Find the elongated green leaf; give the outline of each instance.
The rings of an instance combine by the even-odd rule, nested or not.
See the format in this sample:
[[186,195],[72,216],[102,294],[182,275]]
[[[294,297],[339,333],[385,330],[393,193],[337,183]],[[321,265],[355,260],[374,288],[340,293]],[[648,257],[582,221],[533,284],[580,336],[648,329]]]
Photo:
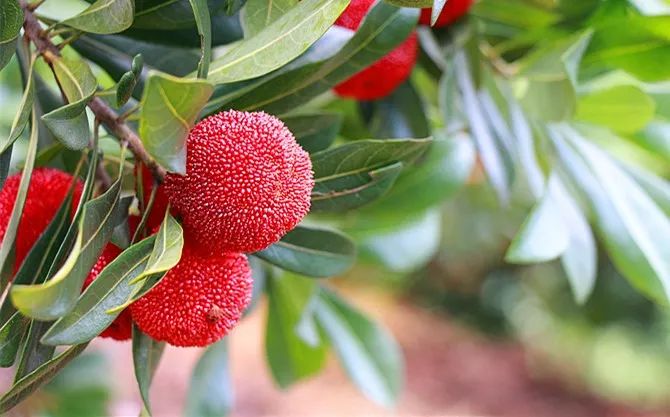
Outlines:
[[[272,114],[283,114],[296,108],[360,71],[361,67],[365,67],[375,62],[405,40],[415,27],[419,13],[416,9],[398,8],[379,1],[368,13],[365,19],[353,36],[346,41],[352,33],[342,28],[333,27],[324,38],[324,44],[319,43],[313,52],[281,69],[240,87],[234,93],[227,93],[206,108],[206,113],[211,113],[221,108],[235,108],[241,110],[249,110],[262,109]],[[344,47],[339,46],[345,41]]]
[[241,17],[242,23],[246,37],[250,37],[255,35],[260,32],[287,12],[299,2],[296,0],[248,0],[242,10]]
[[386,331],[359,312],[354,309],[335,294],[322,288],[319,295],[315,310],[317,321],[327,336],[345,370],[356,386],[367,396],[374,401],[387,406],[394,404],[399,394],[402,383],[403,367],[402,358],[399,347]]
[[597,248],[593,234],[586,218],[573,198],[557,176],[549,184],[560,207],[565,224],[568,228],[569,240],[566,250],[561,257],[561,262],[570,283],[576,301],[581,304],[585,303],[593,290],[596,281],[597,265]]
[[164,74],[153,72],[149,76],[141,102],[142,109],[140,118],[139,133],[148,152],[162,165],[170,171],[185,174],[186,151],[185,146],[186,137],[200,111],[209,98],[212,92],[212,86],[205,81],[179,78]]
[[206,0],[190,0],[191,5],[196,22],[201,44],[201,58],[198,65],[198,78],[206,78],[209,70],[209,66],[211,59],[212,38],[211,21],[210,14]]
[[348,237],[333,231],[299,226],[288,233],[278,242],[266,249],[255,254],[262,259],[287,270],[300,274],[315,277],[327,277],[341,274],[351,267],[355,259],[355,245]]
[[298,115],[282,117],[282,120],[289,129],[294,135],[296,139],[303,149],[310,153],[317,152],[328,148],[333,142],[340,129],[342,118],[339,114],[333,113],[310,113]]
[[28,122],[33,105],[35,93],[33,70],[35,60],[31,59],[29,66],[27,70],[26,84],[24,88],[24,92],[15,117],[12,123],[8,137],[0,146],[0,153],[4,153],[20,136]]
[[118,33],[130,27],[133,21],[134,7],[134,0],[98,0],[85,10],[75,16],[61,22],[61,24],[69,26],[89,33],[106,34]]
[[266,355],[274,380],[281,388],[285,388],[298,381],[314,374],[320,370],[324,363],[326,351],[325,346],[318,339],[311,344],[299,337],[298,332],[298,327],[304,315],[312,316],[313,312],[309,302],[315,294],[316,285],[311,280],[285,273],[282,277],[270,277],[267,282],[267,288],[269,299],[269,305],[265,339],[265,347]]
[[594,92],[580,98],[575,116],[576,120],[584,121],[608,127],[620,133],[634,133],[642,129],[653,119],[656,107],[654,100],[639,88],[634,86],[617,86],[609,89]]
[[433,0],[432,2],[430,23],[432,27],[433,24],[434,26],[437,21],[445,6],[449,0]]
[[150,257],[147,262],[146,267],[137,277],[132,280],[132,283],[138,282],[143,279],[149,276],[165,272],[177,265],[180,259],[184,243],[183,231],[181,225],[172,216],[168,210],[159,230],[156,235],[155,242]]
[[41,343],[49,345],[65,345],[81,343],[89,341],[95,337],[108,327],[120,313],[110,314],[106,310],[126,301],[133,288],[130,282],[145,269],[152,253],[156,237],[152,236],[132,246],[123,252],[109,264],[105,268],[81,296],[73,310],[55,322],[41,339]]
[[89,66],[81,59],[60,57],[53,62],[54,72],[65,95],[69,104],[54,110],[42,116],[42,120],[52,133],[58,139],[67,147],[71,149],[83,149],[89,142],[90,135],[87,116],[85,110],[88,101],[96,91],[97,82]]
[[154,375],[157,368],[166,343],[156,341],[139,330],[136,325],[133,325],[132,336],[132,345],[134,369],[136,378],[145,409],[151,416],[151,410],[149,394],[149,389]]
[[398,7],[417,8],[428,8],[432,6],[433,0],[383,0],[391,4]]
[[[569,175],[574,186],[583,193],[583,198],[589,202],[594,213],[597,229],[614,264],[625,277],[638,289],[652,298],[666,302],[670,296],[670,247],[663,243],[670,232],[670,221],[649,195],[623,170],[603,152],[579,136],[575,130],[564,127],[559,130],[551,130],[553,141],[558,144],[561,153],[562,167]],[[564,145],[561,138],[569,138],[569,145]]]
[[565,223],[558,200],[555,182],[558,180],[552,178],[549,182],[546,193],[538,204],[531,211],[518,233],[514,238],[505,256],[507,262],[520,264],[544,262],[558,258],[567,250],[569,243],[569,231]]
[[11,409],[31,394],[42,385],[50,380],[64,367],[87,347],[87,343],[71,347],[56,357],[41,366],[15,383],[12,387],[0,400],[0,413],[5,413]]
[[11,163],[11,159],[13,148],[14,147],[10,145],[7,149],[0,153],[0,188],[2,188],[6,179],[8,175]]
[[2,12],[0,15],[0,70],[4,68],[10,60],[14,53],[15,49],[16,41],[19,35],[24,19],[24,14],[17,0],[0,0],[0,9]]
[[77,235],[74,246],[63,265],[50,280],[43,284],[31,285],[14,285],[10,294],[12,301],[19,311],[28,316],[40,320],[52,320],[61,317],[72,309],[80,293],[83,282],[97,260],[105,245],[111,237],[114,228],[122,222],[127,215],[130,199],[120,199],[121,187],[121,177],[101,196],[86,203],[78,227]]
[[194,417],[222,417],[228,415],[233,403],[232,384],[230,373],[227,340],[223,339],[208,347],[203,353],[197,363],[192,375],[185,407],[184,415]]
[[362,140],[312,154],[312,160],[315,180],[315,184],[312,195],[312,210],[344,211],[366,204],[384,194],[390,187],[401,171],[403,162],[411,162],[425,151],[433,140],[430,139],[405,139],[401,140]]
[[501,203],[508,204],[510,197],[511,179],[512,175],[505,163],[504,149],[499,148],[485,118],[483,110],[479,101],[466,56],[463,52],[458,52],[454,60],[456,68],[456,77],[462,96],[464,108],[477,149],[489,181],[495,190]]
[[[10,218],[5,231],[0,248],[0,271],[10,270],[12,265],[7,262],[13,262],[10,256],[13,252],[14,244],[25,201],[28,191],[37,150],[38,136],[38,126],[36,112],[33,107],[32,115],[30,140],[26,156],[25,163],[21,177],[20,183]],[[0,286],[3,291],[6,287],[8,282],[4,275]]]
[[213,83],[222,83],[238,81],[254,78],[268,73],[280,67],[294,59],[320,38],[339,16],[348,4],[350,0],[303,0],[297,5],[273,23],[254,36],[241,42],[221,57],[213,61],[210,69],[209,78]]
[[30,322],[29,319],[17,312],[0,328],[0,367],[8,367],[14,364],[20,345],[22,339]]

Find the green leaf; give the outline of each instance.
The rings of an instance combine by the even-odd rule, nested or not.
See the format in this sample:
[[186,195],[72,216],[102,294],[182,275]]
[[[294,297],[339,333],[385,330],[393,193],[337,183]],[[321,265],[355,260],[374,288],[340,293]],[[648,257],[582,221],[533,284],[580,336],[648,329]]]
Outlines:
[[334,348],[339,360],[347,373],[357,387],[372,400],[382,405],[391,406],[396,402],[402,384],[403,372],[403,364],[400,349],[392,338],[386,331],[349,305],[334,293],[323,289],[319,293],[318,302],[315,309],[317,321]]
[[132,338],[132,347],[134,368],[136,378],[145,409],[151,414],[149,391],[152,380],[164,350],[165,343],[156,341],[147,335],[143,333],[133,323]]
[[248,0],[242,10],[241,17],[242,23],[246,37],[250,37],[256,35],[280,17],[287,13],[292,8],[300,2],[297,0]]
[[314,153],[328,148],[334,141],[340,129],[342,121],[342,116],[336,113],[331,113],[321,112],[281,117],[282,120],[296,138],[301,147],[309,153]]
[[43,364],[38,368],[15,383],[9,390],[0,400],[0,413],[5,413],[11,409],[31,394],[42,385],[50,380],[64,367],[87,347],[87,343],[71,347],[56,357]]
[[212,62],[209,78],[213,83],[226,83],[254,78],[268,73],[284,65],[306,51],[308,47],[318,40],[334,22],[348,5],[349,0],[303,0],[297,5],[273,23],[254,36],[240,42],[229,51]]
[[81,296],[72,310],[53,324],[41,339],[41,343],[49,345],[67,345],[87,342],[97,336],[113,322],[120,312],[111,314],[106,312],[111,308],[126,301],[133,289],[130,282],[145,269],[150,258],[156,237],[151,236],[132,246],[123,252],[103,269],[99,275]]
[[12,154],[13,146],[10,145],[7,149],[0,153],[0,188],[2,188],[8,175],[11,163],[11,158]]
[[309,304],[315,294],[316,285],[313,281],[297,276],[288,274],[278,277],[270,277],[267,282],[267,289],[269,300],[269,304],[265,340],[265,348],[266,356],[274,381],[282,388],[286,388],[296,382],[313,375],[319,371],[324,364],[326,356],[326,346],[318,339],[309,343],[298,335],[298,326],[306,315],[310,321],[313,314],[313,303]]
[[97,260],[105,245],[111,237],[114,228],[120,224],[127,216],[130,199],[120,199],[122,180],[121,176],[103,195],[85,203],[79,224],[75,243],[69,255],[62,266],[49,281],[43,284],[29,285],[14,285],[10,294],[13,304],[26,316],[40,320],[52,320],[61,317],[72,309],[80,293],[84,280]]
[[[662,302],[666,302],[670,297],[670,248],[663,243],[670,232],[670,220],[643,189],[605,153],[579,136],[578,132],[563,126],[550,131],[552,138],[557,145],[561,156],[562,169],[568,174],[573,186],[580,191],[584,200],[589,202],[591,209],[594,213],[598,232],[612,261],[619,271],[637,288],[643,293]],[[564,144],[564,139],[569,139],[569,145]]]
[[9,367],[14,364],[20,345],[22,339],[30,323],[30,319],[29,319],[17,312],[0,328],[0,367]]
[[75,28],[88,33],[105,34],[111,34],[120,32],[130,27],[133,21],[134,9],[134,0],[98,0],[85,10],[75,16],[61,22],[61,24]]
[[505,163],[504,150],[497,144],[486,118],[475,87],[468,64],[466,55],[462,51],[456,54],[454,61],[456,68],[456,77],[462,96],[464,111],[468,119],[472,136],[478,149],[479,155],[490,183],[496,191],[499,201],[503,204],[507,204],[510,198],[511,178],[512,174]]
[[333,231],[299,226],[288,233],[278,242],[263,251],[254,254],[258,257],[279,267],[299,274],[314,277],[328,277],[341,274],[350,268],[355,260],[355,245],[349,238],[342,234]]
[[616,68],[621,69],[644,81],[662,81],[667,79],[670,74],[670,69],[667,64],[670,53],[670,16],[637,16],[626,14],[620,17],[610,18],[596,27],[592,43],[584,60],[584,66],[591,71]]
[[167,271],[176,265],[180,260],[184,243],[183,231],[181,225],[173,217],[168,210],[155,238],[155,242],[150,256],[146,264],[146,268],[135,278],[130,283],[136,283],[152,275],[162,273]]
[[345,211],[365,204],[384,194],[391,186],[399,174],[403,163],[411,162],[423,153],[433,140],[427,139],[367,140],[362,140],[350,143],[331,149],[312,154],[312,161],[314,172],[315,184],[312,194],[312,210]]
[[331,28],[315,48],[284,68],[249,83],[240,83],[232,93],[226,89],[224,94],[207,107],[206,111],[209,115],[219,109],[234,108],[245,111],[262,109],[272,114],[280,115],[295,109],[360,71],[360,69],[373,63],[403,42],[415,27],[419,12],[414,9],[398,8],[379,1],[368,13],[361,25],[343,47],[339,47],[352,33],[348,30],[336,27]]
[[[133,28],[148,29],[157,29],[164,33],[177,29],[182,29],[193,28],[196,24],[189,0],[153,0],[149,1],[145,0],[136,0],[136,5],[135,18],[133,24]],[[223,0],[207,0],[207,6],[209,10],[216,11],[221,9]]]
[[26,83],[21,101],[16,114],[12,122],[8,138],[0,145],[0,153],[6,152],[20,136],[28,122],[33,105],[35,93],[33,70],[35,60],[31,59],[27,72]]
[[167,169],[176,173],[185,174],[186,150],[185,145],[186,137],[200,111],[209,98],[212,92],[212,86],[204,80],[183,79],[160,73],[152,72],[149,76],[141,102],[141,111],[139,129],[139,134],[148,152],[162,165]]
[[190,0],[191,5],[196,22],[201,44],[201,58],[198,65],[198,78],[207,78],[207,76],[211,59],[212,39],[211,20],[207,2],[206,0]]
[[391,138],[424,137],[430,136],[431,132],[421,98],[410,82],[405,82],[398,87],[388,96],[382,99],[373,101],[369,103],[371,115],[368,125],[375,138]]
[[232,407],[233,401],[231,376],[230,375],[227,339],[223,339],[210,346],[203,352],[194,369],[189,386],[184,415],[192,417],[220,417],[227,416]]
[[554,176],[548,185],[553,188],[553,193],[560,207],[564,221],[569,233],[569,240],[567,248],[561,257],[561,262],[570,283],[576,301],[580,304],[585,303],[593,290],[596,281],[597,265],[597,249],[594,237],[588,222],[577,203],[565,187],[559,177]]
[[[578,73],[581,60],[592,38],[592,31],[587,31],[554,42],[528,55],[521,63],[520,77],[514,82],[515,92],[525,110],[530,116],[547,121],[557,121],[569,119],[574,113],[576,105],[576,92]],[[551,100],[546,99],[551,96]]]
[[549,261],[557,258],[565,252],[569,244],[569,231],[566,226],[556,194],[557,192],[556,178],[551,178],[544,196],[534,207],[510,245],[505,256],[505,260],[510,263],[525,264],[530,264]]
[[88,145],[90,138],[88,120],[85,110],[87,103],[96,91],[97,82],[89,66],[81,59],[60,57],[53,62],[54,73],[69,103],[42,116],[44,123],[54,135],[58,139],[67,147],[75,150],[82,149]]
[[[31,125],[30,141],[29,143],[19,187],[10,218],[6,227],[0,248],[0,271],[11,270],[13,259],[12,255],[17,232],[30,182],[37,150],[38,138],[38,126],[35,109],[33,106]],[[2,290],[6,289],[7,279],[3,275],[1,286]]]
[[0,71],[4,68],[10,60],[14,54],[17,39],[24,21],[24,14],[17,0],[0,0],[0,10],[2,10],[2,14],[0,14]]
[[653,120],[656,105],[653,99],[637,87],[629,85],[622,85],[591,93],[579,99],[575,119],[608,127],[617,132],[627,134],[636,133]]

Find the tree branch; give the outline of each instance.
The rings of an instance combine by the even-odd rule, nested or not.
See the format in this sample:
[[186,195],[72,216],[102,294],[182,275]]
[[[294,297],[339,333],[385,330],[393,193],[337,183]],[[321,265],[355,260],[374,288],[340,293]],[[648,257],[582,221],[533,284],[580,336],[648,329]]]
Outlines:
[[[114,136],[121,142],[126,144],[137,159],[147,166],[156,180],[161,184],[164,179],[166,172],[149,154],[144,147],[138,135],[121,119],[117,113],[98,97],[95,97],[88,102],[88,106],[94,114],[97,120]],[[38,52],[50,66],[60,55],[59,49],[50,39],[33,13],[32,8],[25,0],[21,0],[20,4],[24,11],[25,18],[23,27],[25,38],[34,44]]]

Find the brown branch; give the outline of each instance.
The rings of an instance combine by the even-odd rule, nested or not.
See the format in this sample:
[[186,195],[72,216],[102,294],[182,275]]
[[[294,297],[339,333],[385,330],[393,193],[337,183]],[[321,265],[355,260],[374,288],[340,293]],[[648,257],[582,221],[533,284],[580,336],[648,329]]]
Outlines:
[[[150,156],[144,147],[138,135],[121,119],[117,113],[98,97],[95,97],[88,102],[88,106],[94,114],[97,120],[114,136],[122,143],[127,145],[136,158],[147,166],[156,180],[161,184],[167,172]],[[25,0],[21,0],[20,3],[25,15],[24,26],[24,36],[36,46],[38,52],[50,66],[60,55],[59,49],[50,39],[33,13],[32,8]]]

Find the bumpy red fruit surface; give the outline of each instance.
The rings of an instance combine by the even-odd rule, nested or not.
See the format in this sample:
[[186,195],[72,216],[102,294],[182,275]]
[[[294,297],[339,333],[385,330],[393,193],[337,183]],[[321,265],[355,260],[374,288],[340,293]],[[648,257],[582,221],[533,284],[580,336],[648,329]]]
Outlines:
[[[434,26],[438,28],[446,26],[456,21],[468,12],[474,1],[475,0],[449,0],[445,5]],[[426,25],[430,25],[431,15],[432,8],[425,8],[427,9],[422,9],[419,21],[420,24]]]
[[[370,66],[343,82],[337,85],[334,89],[339,96],[362,100],[372,100],[382,98],[389,94],[409,77],[416,62],[418,46],[416,33],[412,33],[409,37],[393,50]],[[353,0],[334,24],[353,30],[357,29],[368,11],[374,3],[374,0]]]
[[175,346],[203,346],[213,343],[227,334],[238,321],[250,301],[252,292],[252,283],[251,272],[246,257],[241,254],[224,254],[208,256],[194,250],[187,240],[180,260],[152,290],[130,306],[132,317],[141,330],[156,340],[163,341]]
[[[33,170],[17,232],[15,243],[15,272],[23,261],[36,241],[49,224],[65,199],[74,178],[69,174],[53,168],[42,167]],[[4,237],[11,215],[20,184],[21,173],[8,176],[0,193],[0,240]],[[80,197],[82,189],[82,184],[78,181],[75,187],[72,209],[73,215]]]
[[200,247],[215,253],[230,252],[254,252],[265,248],[278,240],[287,232],[296,226],[309,210],[311,191],[314,185],[310,157],[297,143],[293,135],[279,119],[262,112],[252,112],[227,111],[209,117],[198,123],[191,131],[187,140],[187,152],[186,175],[168,174],[165,180],[166,193],[172,206],[181,218],[184,229],[190,233]]
[[[99,336],[105,338],[109,338],[120,341],[129,340],[131,337],[132,321],[129,309],[125,309]],[[86,289],[99,275],[105,267],[121,253],[121,249],[111,243],[106,245],[102,253],[91,270],[84,283],[83,289]]]

